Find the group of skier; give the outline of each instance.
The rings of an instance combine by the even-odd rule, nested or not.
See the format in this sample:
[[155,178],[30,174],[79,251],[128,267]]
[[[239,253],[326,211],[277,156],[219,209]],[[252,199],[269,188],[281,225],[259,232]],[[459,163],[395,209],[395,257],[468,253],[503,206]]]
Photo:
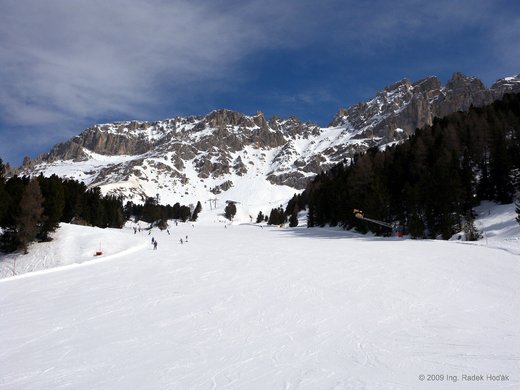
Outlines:
[[[153,247],[154,250],[157,250],[158,242],[153,236],[151,239],[151,243]],[[181,245],[188,242],[188,235],[186,235],[184,239],[182,238],[181,237],[179,241]],[[170,234],[170,232],[167,228],[167,232],[169,236]],[[149,231],[149,235],[151,235],[151,228]],[[136,231],[136,228],[134,228],[134,235]]]
[[[153,250],[157,250],[158,245],[158,241],[152,235],[151,239],[151,243],[153,247]],[[179,243],[181,244],[188,243],[188,235],[186,235],[186,236],[179,239]],[[142,229],[140,225],[133,227],[134,234],[137,234],[137,232],[140,232],[144,229]],[[150,228],[144,230],[148,230],[148,235],[151,236],[152,230],[151,226]],[[167,234],[171,236],[170,230],[166,229]],[[178,222],[176,220],[175,222],[175,226],[178,226]],[[192,225],[193,229],[195,226],[193,223]]]

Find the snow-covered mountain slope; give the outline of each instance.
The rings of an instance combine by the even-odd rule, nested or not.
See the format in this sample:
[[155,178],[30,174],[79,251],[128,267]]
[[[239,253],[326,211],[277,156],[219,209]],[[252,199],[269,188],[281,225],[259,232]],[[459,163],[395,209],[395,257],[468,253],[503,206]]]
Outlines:
[[[481,388],[506,389],[519,388],[518,365],[520,358],[519,257],[507,251],[488,248],[483,240],[477,245],[462,245],[456,242],[364,237],[340,230],[296,228],[284,229],[246,225],[222,225],[216,213],[204,211],[198,224],[181,224],[170,228],[171,235],[156,230],[134,234],[130,226],[121,231],[64,225],[56,240],[45,246],[50,258],[59,252],[70,261],[83,261],[101,246],[107,253],[91,262],[22,275],[0,281],[0,368],[0,388],[5,389],[37,388],[42,389],[81,388],[140,389],[158,388],[303,389],[330,388],[353,389],[422,389],[441,388],[474,389],[476,385],[461,376],[483,375],[486,381],[476,384]],[[419,375],[444,375],[443,382],[424,380]],[[507,381],[487,379],[487,375],[508,375]],[[159,244],[155,252],[150,244],[152,234]],[[62,241],[77,240],[65,249]],[[117,242],[128,242],[126,253]],[[188,242],[181,245],[178,239],[188,237]]]
[[279,199],[287,200],[296,192],[302,190],[313,176],[337,163],[348,161],[356,154],[374,146],[382,148],[405,139],[419,127],[430,123],[435,116],[443,116],[452,112],[490,103],[507,92],[520,92],[520,75],[500,80],[488,89],[477,79],[457,73],[444,87],[434,76],[412,84],[406,80],[387,87],[372,100],[339,111],[329,127],[324,128],[292,118],[282,119],[274,117],[267,120],[261,112],[251,116],[227,110],[214,111],[205,116],[180,117],[156,122],[129,121],[95,125],[65,143],[56,145],[50,152],[33,161],[27,161],[18,173],[36,175],[41,173],[47,176],[52,174],[80,180],[91,186],[100,186],[103,192],[122,196],[135,202],[142,202],[147,197],[155,197],[158,193],[162,203],[181,202],[187,204],[214,198],[224,201],[230,199],[248,204],[268,204]]
[[302,123],[293,118],[285,120],[273,119],[266,121],[262,114],[247,116],[227,110],[220,110],[203,117],[178,118],[153,123],[141,122],[125,122],[94,126],[68,142],[56,146],[50,153],[25,167],[22,173],[54,175],[82,180],[89,185],[100,186],[104,193],[120,194],[136,202],[142,202],[145,197],[159,194],[162,202],[169,203],[178,201],[188,204],[217,197],[223,201],[233,194],[232,188],[242,188],[240,199],[235,200],[247,203],[251,196],[261,203],[267,203],[250,191],[253,187],[263,187],[262,193],[273,193],[274,198],[286,199],[302,188],[320,164],[332,164],[333,160],[319,155],[327,141],[326,137],[331,131],[325,132],[316,125]]
[[[132,231],[135,225],[146,229],[149,225],[145,223],[136,224],[130,220],[123,230],[117,229],[103,229],[70,224],[60,224],[60,228],[53,234],[53,241],[42,243],[31,243],[28,254],[15,253],[0,255],[0,279],[37,271],[46,270],[52,268],[79,264],[99,259],[92,255],[100,249],[103,253],[103,258],[130,254],[143,248],[151,237],[146,236],[143,241],[141,235],[137,236],[125,234],[127,229]],[[520,226],[516,221],[515,204],[500,205],[493,202],[483,201],[475,210],[476,216],[475,225],[481,236],[480,240],[473,242],[462,241],[455,235],[452,240],[459,244],[479,246],[502,250],[520,256]],[[237,204],[237,216],[232,223],[224,217],[224,211],[225,203],[207,203],[194,226],[217,226],[248,224],[256,219],[256,215],[248,214],[252,207],[264,212],[280,203],[281,199],[274,199],[273,195],[259,183],[257,187],[252,187],[252,192],[263,191],[262,198],[270,199],[271,203],[266,205],[252,204]],[[306,227],[306,217],[305,212],[301,212],[299,226]],[[337,231],[350,237],[354,235],[335,228],[324,233]],[[310,229],[310,237],[321,234],[314,229]],[[191,222],[181,226],[185,226],[188,232],[193,228]],[[268,227],[263,224],[253,224],[258,228]],[[174,222],[170,220],[170,228],[174,226]]]

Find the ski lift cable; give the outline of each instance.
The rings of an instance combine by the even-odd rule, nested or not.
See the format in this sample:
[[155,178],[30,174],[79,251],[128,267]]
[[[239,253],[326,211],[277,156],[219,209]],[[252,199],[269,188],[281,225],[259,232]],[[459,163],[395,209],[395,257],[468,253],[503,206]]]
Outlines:
[[354,211],[353,211],[356,218],[370,222],[386,227],[393,229],[394,227],[393,225],[385,222],[366,217],[364,215],[362,211],[358,209],[354,209]]

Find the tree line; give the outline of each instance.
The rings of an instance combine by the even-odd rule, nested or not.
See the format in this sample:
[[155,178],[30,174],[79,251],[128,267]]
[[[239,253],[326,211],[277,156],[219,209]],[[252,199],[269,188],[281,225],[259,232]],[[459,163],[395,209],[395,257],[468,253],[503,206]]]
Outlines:
[[62,179],[55,175],[48,177],[41,175],[32,178],[14,176],[8,179],[5,176],[5,166],[0,158],[0,250],[4,252],[11,252],[17,250],[23,250],[26,254],[29,243],[36,241],[51,241],[50,234],[58,228],[60,222],[72,223],[105,228],[122,228],[125,222],[132,217],[137,218],[156,225],[165,228],[167,219],[196,220],[202,208],[199,202],[193,211],[187,206],[181,206],[178,202],[174,206],[158,204],[158,199],[150,198],[142,205],[136,205],[130,202],[123,206],[123,198],[110,195],[103,196],[99,187],[89,188],[83,183],[69,179]]
[[184,222],[189,221],[196,221],[202,209],[201,201],[198,201],[196,207],[185,206],[177,202],[173,206],[160,204],[158,198],[148,197],[143,204],[135,204],[129,201],[125,204],[124,209],[125,218],[129,221],[132,217],[135,221],[143,221],[151,224],[155,224],[161,228],[165,228],[168,220],[175,219]]
[[316,176],[303,193],[295,196],[284,211],[286,217],[304,208],[308,210],[307,226],[340,225],[347,229],[355,228],[362,232],[370,231],[383,235],[387,228],[367,224],[354,216],[353,209],[360,209],[371,218],[399,224],[405,227],[412,237],[436,238],[440,236],[445,239],[462,230],[474,231],[472,208],[484,199],[503,203],[512,203],[518,182],[520,167],[520,94],[507,94],[499,101],[482,108],[471,107],[467,112],[458,112],[443,118],[434,120],[432,125],[419,129],[404,143],[381,150],[373,147],[363,154],[356,155],[351,164],[342,163]]
[[60,222],[73,222],[92,226],[121,228],[125,222],[121,198],[113,196],[102,196],[99,187],[88,189],[85,184],[74,180],[62,179],[55,175],[46,178],[42,175],[32,178],[15,176],[5,179],[5,168],[0,159],[0,225],[2,232],[0,239],[0,248],[7,253],[21,248],[26,252],[29,243],[36,240],[41,241],[50,241],[50,234],[57,229]]

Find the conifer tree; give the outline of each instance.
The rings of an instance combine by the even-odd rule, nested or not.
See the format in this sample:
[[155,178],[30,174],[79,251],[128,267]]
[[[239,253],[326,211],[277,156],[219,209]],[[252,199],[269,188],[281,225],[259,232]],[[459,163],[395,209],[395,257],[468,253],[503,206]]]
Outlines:
[[232,220],[235,215],[237,211],[236,205],[232,202],[229,202],[225,208],[225,217],[230,220]]
[[475,227],[473,215],[471,211],[468,211],[465,219],[463,231],[465,232],[467,242],[468,241],[477,241],[480,237],[480,235],[476,227]]
[[183,222],[185,222],[190,219],[191,213],[190,207],[182,205],[184,206],[180,206],[179,213],[179,219]]
[[63,187],[62,181],[58,176],[53,175],[49,178],[45,178],[41,174],[38,178],[38,182],[44,199],[44,207],[45,221],[42,226],[39,236],[41,240],[45,241],[49,240],[49,233],[54,231],[58,228],[63,212],[65,204],[64,188]]
[[408,229],[410,234],[412,238],[423,238],[424,234],[425,226],[423,221],[417,213],[413,213],[410,217],[408,221]]
[[273,225],[280,225],[285,223],[286,222],[286,218],[284,214],[284,211],[282,207],[277,207],[279,208],[273,208],[270,213],[269,219],[268,220],[268,224]]
[[20,202],[24,192],[29,182],[29,178],[15,176],[7,180],[5,184],[5,189],[8,195],[7,198],[8,204],[6,212],[4,216],[4,226],[12,230],[15,230],[16,222],[17,217],[20,215]]
[[125,221],[123,208],[122,205],[122,199],[118,197],[114,196],[106,196],[102,199],[103,217],[103,222],[102,227],[121,228],[123,227]]
[[158,208],[157,198],[155,197],[148,197],[145,202],[142,212],[142,217],[143,221],[150,223],[157,221],[161,218],[161,212],[159,206]]
[[2,161],[2,159],[0,159],[0,226],[4,226],[5,220],[4,222],[4,217],[7,211],[8,204],[9,202],[8,198],[8,194],[5,187],[5,176],[4,178],[5,171],[5,167]]
[[63,214],[61,220],[63,222],[69,223],[75,219],[80,218],[84,219],[83,202],[84,195],[87,190],[85,184],[77,181],[68,179],[63,181],[64,195],[65,202],[64,205]]
[[99,227],[107,227],[103,224],[104,220],[104,210],[103,208],[101,191],[99,187],[95,187],[88,190],[83,194],[82,199],[82,204],[81,208],[83,211],[83,215],[88,224]]
[[314,227],[315,225],[315,218],[314,203],[309,203],[309,205],[307,217],[307,227]]
[[289,226],[292,227],[297,227],[298,225],[298,219],[297,212],[293,212],[295,213],[291,214],[289,221]]
[[30,180],[23,193],[20,203],[20,213],[16,219],[16,235],[20,248],[24,250],[24,253],[28,253],[28,244],[35,239],[41,228],[41,224],[43,221],[43,215],[44,211],[43,204],[44,200],[40,188],[38,181],[35,179]]
[[172,215],[173,219],[180,219],[180,212],[181,206],[179,202],[178,202],[174,204],[172,210]]
[[198,201],[196,206],[191,217],[191,221],[196,221],[198,218],[198,216],[202,209],[202,205],[201,205],[200,201]]

